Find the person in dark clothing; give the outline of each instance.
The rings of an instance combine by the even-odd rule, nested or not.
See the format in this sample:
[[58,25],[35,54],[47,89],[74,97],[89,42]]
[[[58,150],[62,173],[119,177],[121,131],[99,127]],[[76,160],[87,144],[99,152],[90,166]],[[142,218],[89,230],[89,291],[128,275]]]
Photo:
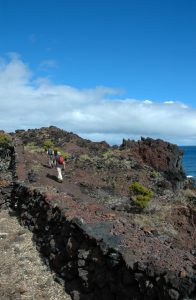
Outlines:
[[50,146],[47,151],[48,159],[48,164],[51,169],[53,166],[53,160],[54,152],[52,148]]

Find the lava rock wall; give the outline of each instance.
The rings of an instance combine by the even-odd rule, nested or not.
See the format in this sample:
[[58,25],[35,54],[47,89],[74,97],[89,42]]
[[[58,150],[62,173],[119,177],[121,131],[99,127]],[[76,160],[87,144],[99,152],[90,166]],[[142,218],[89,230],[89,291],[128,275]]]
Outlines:
[[14,149],[12,146],[1,146],[0,149],[0,208],[5,208],[9,207],[11,199],[11,193],[13,188],[12,179],[12,174],[13,164],[12,166]]
[[[194,294],[195,284],[189,280],[185,280],[181,281],[181,292],[179,289],[179,282],[174,280],[170,281],[171,274],[154,274],[153,267],[151,270],[141,263],[135,263],[131,266],[127,265],[120,252],[116,250],[115,245],[110,247],[110,242],[107,243],[103,242],[104,234],[100,231],[98,236],[95,226],[86,224],[79,218],[75,217],[70,219],[65,217],[66,209],[66,205],[61,206],[60,199],[54,198],[46,192],[16,183],[14,190],[14,196],[12,204],[15,208],[23,225],[28,227],[34,234],[34,239],[36,243],[38,251],[40,251],[51,269],[55,270],[59,277],[59,281],[61,281],[74,300],[80,299],[85,300],[91,299],[94,300],[113,300],[152,299],[185,299],[188,290],[189,296]],[[195,299],[194,297],[188,299]]]

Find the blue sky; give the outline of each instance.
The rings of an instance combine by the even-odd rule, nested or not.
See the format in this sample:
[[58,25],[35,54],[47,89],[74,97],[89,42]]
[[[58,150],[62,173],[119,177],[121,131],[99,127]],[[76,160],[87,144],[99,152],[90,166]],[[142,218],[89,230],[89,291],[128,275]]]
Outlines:
[[24,0],[0,0],[0,118],[0,127],[5,130],[10,131],[20,128],[36,128],[42,126],[55,125],[93,140],[106,140],[111,143],[120,143],[123,138],[138,139],[142,136],[150,136],[154,138],[162,138],[178,144],[189,144],[196,145],[196,20],[196,1],[192,0],[44,0],[40,1]]

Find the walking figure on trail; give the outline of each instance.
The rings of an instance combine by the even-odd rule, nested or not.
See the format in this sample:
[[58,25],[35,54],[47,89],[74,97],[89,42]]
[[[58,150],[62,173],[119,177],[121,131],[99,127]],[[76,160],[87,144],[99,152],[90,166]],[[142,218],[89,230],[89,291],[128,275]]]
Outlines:
[[56,157],[55,155],[55,163],[57,171],[57,174],[58,182],[62,182],[61,183],[63,182],[62,170],[66,169],[65,168],[65,163],[64,158],[58,150]]
[[53,158],[54,152],[52,148],[50,146],[47,151],[48,159],[48,164],[51,169],[53,166]]

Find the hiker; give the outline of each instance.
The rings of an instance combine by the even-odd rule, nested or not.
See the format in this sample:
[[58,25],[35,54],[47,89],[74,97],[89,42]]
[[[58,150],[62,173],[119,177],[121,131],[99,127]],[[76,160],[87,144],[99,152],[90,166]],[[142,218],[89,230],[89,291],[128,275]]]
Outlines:
[[53,166],[53,158],[54,152],[52,148],[50,146],[47,151],[48,159],[48,164],[51,169]]
[[59,151],[58,151],[56,156],[55,157],[55,163],[57,171],[58,177],[57,175],[58,181],[58,182],[62,183],[63,181],[62,170],[66,169],[65,168],[65,162],[63,157]]

